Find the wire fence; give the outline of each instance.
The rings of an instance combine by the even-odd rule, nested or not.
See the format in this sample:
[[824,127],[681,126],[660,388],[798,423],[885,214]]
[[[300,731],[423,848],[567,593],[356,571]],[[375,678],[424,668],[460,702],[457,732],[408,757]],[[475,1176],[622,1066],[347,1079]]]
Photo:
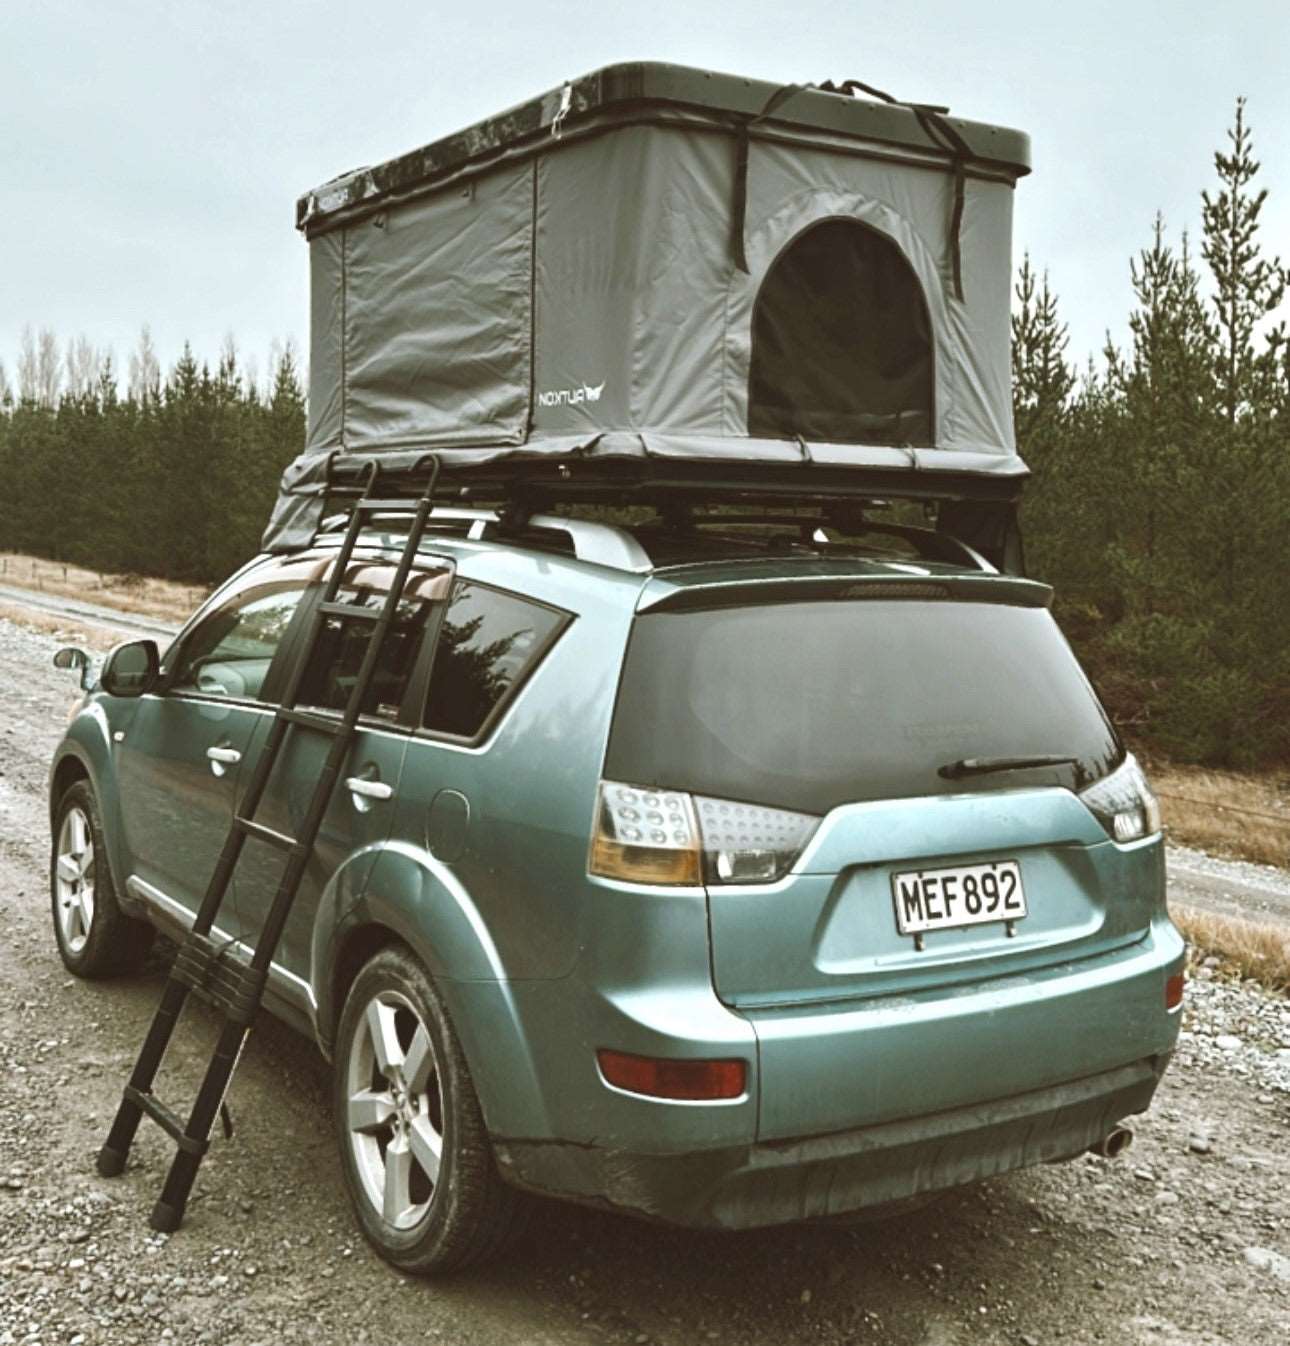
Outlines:
[[1259,810],[1255,810],[1211,800],[1203,800],[1193,797],[1160,790],[1152,791],[1160,798],[1189,803],[1202,808],[1213,808],[1228,812],[1275,822],[1290,828],[1290,814],[1278,814]]

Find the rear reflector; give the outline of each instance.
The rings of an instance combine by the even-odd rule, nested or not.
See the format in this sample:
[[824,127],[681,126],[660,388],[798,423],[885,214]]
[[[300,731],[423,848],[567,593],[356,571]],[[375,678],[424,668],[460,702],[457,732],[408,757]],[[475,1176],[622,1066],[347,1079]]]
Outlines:
[[1172,1010],[1181,1005],[1184,997],[1184,989],[1185,979],[1183,973],[1179,973],[1167,978],[1165,993],[1165,1005],[1167,1010]]
[[737,1059],[687,1060],[648,1058],[601,1048],[596,1053],[602,1075],[608,1083],[623,1090],[658,1098],[694,1101],[730,1099],[742,1096],[746,1087],[746,1062]]

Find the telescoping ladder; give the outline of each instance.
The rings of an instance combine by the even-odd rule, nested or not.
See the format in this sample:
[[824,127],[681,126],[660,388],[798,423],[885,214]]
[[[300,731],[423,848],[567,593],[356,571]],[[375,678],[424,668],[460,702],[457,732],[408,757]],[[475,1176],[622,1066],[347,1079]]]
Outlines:
[[[371,465],[313,618],[302,657],[297,659],[276,717],[220,853],[191,930],[176,956],[153,1020],[96,1165],[100,1174],[114,1177],[122,1172],[141,1117],[148,1115],[173,1138],[178,1147],[150,1221],[153,1229],[169,1232],[179,1226],[217,1115],[264,992],[269,968],[354,737],[356,727],[430,514],[439,461],[431,456],[429,481],[418,498],[377,498],[377,467]],[[210,934],[247,838],[286,851],[286,865],[249,962],[233,956],[225,942],[212,939]],[[153,1093],[153,1083],[180,1014],[191,992],[216,1007],[223,1019],[217,1043],[186,1124]],[[337,719],[296,708],[300,685],[330,616],[371,623],[364,657],[343,714]],[[256,822],[255,814],[289,732],[317,730],[333,738],[297,836],[291,837]],[[393,582],[379,610],[337,601],[362,526],[378,511],[411,516],[411,524]]]

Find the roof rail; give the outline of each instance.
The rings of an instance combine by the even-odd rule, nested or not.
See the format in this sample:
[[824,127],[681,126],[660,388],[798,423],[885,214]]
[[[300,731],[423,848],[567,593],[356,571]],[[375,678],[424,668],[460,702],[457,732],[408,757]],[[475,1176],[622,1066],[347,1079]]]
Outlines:
[[[565,533],[572,544],[575,557],[580,560],[634,573],[648,572],[654,568],[648,553],[628,530],[601,523],[547,514],[539,514],[520,518],[511,529],[537,530]],[[468,524],[466,535],[469,540],[481,540],[489,536],[506,536],[508,523],[504,512],[495,509],[436,506],[431,512],[426,528],[429,533],[438,524]],[[337,514],[322,521],[321,532],[343,526],[349,514]],[[383,518],[379,512],[371,516],[374,523]],[[403,521],[402,514],[389,516]]]

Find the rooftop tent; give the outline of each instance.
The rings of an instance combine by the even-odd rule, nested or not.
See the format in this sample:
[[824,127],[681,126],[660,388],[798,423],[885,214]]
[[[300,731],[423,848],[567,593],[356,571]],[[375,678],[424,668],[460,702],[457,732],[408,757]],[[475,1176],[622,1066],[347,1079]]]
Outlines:
[[348,174],[300,198],[296,218],[310,245],[312,298],[308,442],[288,473],[265,543],[278,548],[308,543],[318,522],[327,475],[374,459],[398,469],[436,452],[447,484],[540,480],[557,471],[564,482],[658,478],[887,489],[918,476],[918,494],[1013,499],[1026,472],[1014,449],[1010,410],[1009,329],[1011,200],[1015,180],[1028,170],[1028,140],[1022,133],[948,117],[939,109],[852,97],[846,90],[769,84],[663,64],[610,66],[402,158]]

